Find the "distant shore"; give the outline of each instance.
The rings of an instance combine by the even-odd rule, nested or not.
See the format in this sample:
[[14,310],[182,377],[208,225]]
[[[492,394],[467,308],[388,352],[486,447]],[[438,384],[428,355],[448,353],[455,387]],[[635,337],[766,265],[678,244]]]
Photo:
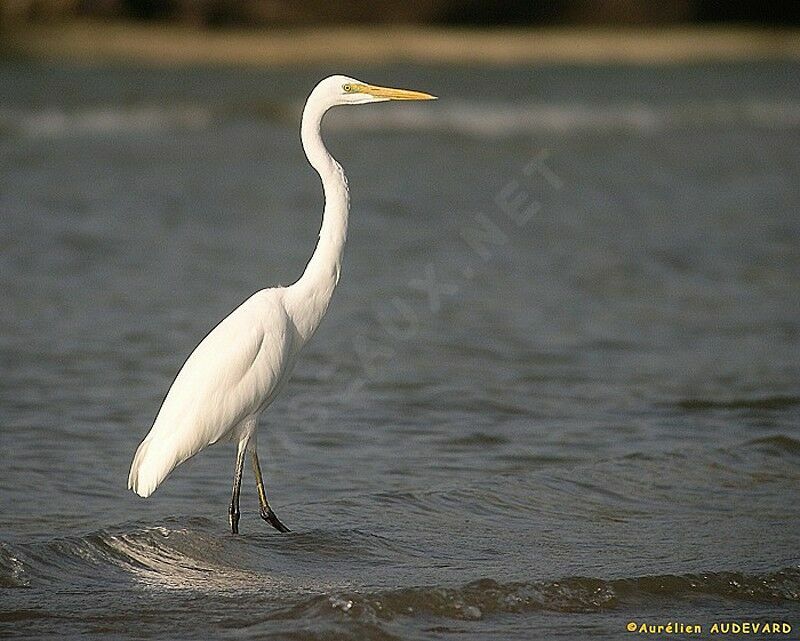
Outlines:
[[52,24],[7,26],[0,34],[0,55],[45,60],[59,60],[85,64],[122,63],[156,66],[192,65],[269,66],[311,65],[325,62],[377,64],[401,62],[440,64],[486,64],[490,65],[555,63],[588,64],[626,63],[643,64],[757,60],[800,60],[800,29],[768,29],[736,27],[621,28],[473,29],[414,26],[338,27],[261,30],[205,30],[162,24],[124,22],[76,21]]

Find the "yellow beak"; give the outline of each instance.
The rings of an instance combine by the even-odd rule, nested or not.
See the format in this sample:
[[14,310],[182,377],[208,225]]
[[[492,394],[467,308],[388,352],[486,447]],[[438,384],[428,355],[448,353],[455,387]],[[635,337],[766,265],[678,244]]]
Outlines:
[[358,92],[389,100],[434,100],[438,97],[423,92],[408,90],[368,85],[364,84],[355,86]]

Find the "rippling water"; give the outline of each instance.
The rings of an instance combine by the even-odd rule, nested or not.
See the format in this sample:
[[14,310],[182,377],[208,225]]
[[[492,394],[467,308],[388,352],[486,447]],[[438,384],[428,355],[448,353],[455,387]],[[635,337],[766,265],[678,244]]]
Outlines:
[[0,315],[0,632],[21,637],[383,639],[621,638],[629,621],[700,623],[748,619],[800,624],[800,428],[800,76],[797,66],[782,64],[648,68],[377,68],[344,71],[371,81],[432,91],[442,97],[436,104],[371,106],[330,114],[326,139],[350,177],[354,208],[343,276],[327,318],[298,365],[292,384],[263,418],[259,438],[271,502],[293,533],[281,536],[259,520],[252,480],[246,475],[240,537],[227,534],[226,513],[234,458],[231,447],[216,446],[178,468],[153,498],[143,502],[124,489],[130,460],[184,358],[209,328],[256,289],[296,279],[313,247],[321,210],[318,183],[300,152],[296,127],[305,92],[330,69],[289,71],[77,69],[5,62],[0,68],[0,289],[3,303]]

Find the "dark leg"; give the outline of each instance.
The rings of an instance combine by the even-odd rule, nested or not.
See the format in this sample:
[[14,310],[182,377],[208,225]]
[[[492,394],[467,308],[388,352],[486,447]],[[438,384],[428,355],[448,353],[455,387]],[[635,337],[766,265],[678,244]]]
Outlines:
[[255,475],[260,505],[260,516],[276,529],[283,533],[290,531],[278,518],[272,510],[267,500],[261,470],[255,445],[251,453],[252,466]]
[[229,509],[229,521],[232,534],[238,534],[238,524],[240,516],[239,505],[240,490],[242,478],[247,442],[246,441],[238,443],[237,450],[235,473],[234,476],[231,503]]

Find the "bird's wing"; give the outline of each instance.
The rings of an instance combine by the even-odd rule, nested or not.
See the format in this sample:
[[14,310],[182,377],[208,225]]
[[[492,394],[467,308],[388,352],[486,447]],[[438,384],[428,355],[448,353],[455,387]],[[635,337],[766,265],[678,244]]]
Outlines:
[[272,289],[256,293],[221,322],[204,338],[187,359],[169,390],[151,430],[137,451],[131,469],[128,486],[143,497],[149,495],[174,467],[225,436],[245,419],[256,414],[271,401],[271,396],[287,373],[287,366],[292,358],[293,333],[282,300],[282,290]]

